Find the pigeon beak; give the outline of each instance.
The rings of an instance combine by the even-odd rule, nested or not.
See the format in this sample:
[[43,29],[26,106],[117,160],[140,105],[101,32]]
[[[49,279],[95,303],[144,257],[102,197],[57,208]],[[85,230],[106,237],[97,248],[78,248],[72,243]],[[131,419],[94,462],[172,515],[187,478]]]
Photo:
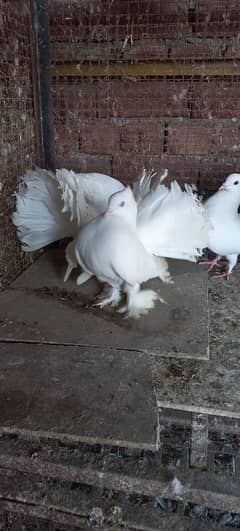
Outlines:
[[219,189],[219,191],[225,191],[229,188],[225,185],[222,185]]

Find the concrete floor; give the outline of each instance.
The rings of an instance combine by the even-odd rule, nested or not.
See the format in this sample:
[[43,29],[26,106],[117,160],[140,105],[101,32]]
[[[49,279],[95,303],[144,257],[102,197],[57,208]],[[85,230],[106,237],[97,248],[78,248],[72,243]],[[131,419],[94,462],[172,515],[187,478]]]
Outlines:
[[[171,287],[152,282],[168,304],[158,304],[152,313],[138,321],[125,320],[110,309],[101,310],[89,307],[100,287],[91,281],[80,289],[75,286],[76,274],[67,284],[63,283],[64,262],[63,249],[53,249],[43,255],[5,291],[1,293],[0,312],[0,400],[0,511],[7,529],[21,529],[20,524],[35,530],[26,519],[37,519],[45,529],[79,529],[102,524],[102,529],[120,528],[124,525],[131,529],[203,529],[214,529],[235,518],[235,526],[239,513],[240,431],[239,316],[238,295],[240,276],[237,271],[228,283],[212,279],[208,280],[205,268],[192,264],[171,261],[170,266],[175,282]],[[180,495],[174,491],[171,482],[176,475],[183,485]],[[10,518],[17,527],[9,527]]]

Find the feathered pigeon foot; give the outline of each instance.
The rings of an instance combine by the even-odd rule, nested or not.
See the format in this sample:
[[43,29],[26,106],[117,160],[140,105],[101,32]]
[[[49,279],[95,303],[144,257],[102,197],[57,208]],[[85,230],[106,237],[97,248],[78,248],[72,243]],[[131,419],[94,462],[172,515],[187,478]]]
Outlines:
[[147,314],[150,310],[154,308],[156,300],[159,300],[159,295],[155,291],[151,290],[143,290],[138,293],[134,295],[134,296],[127,306],[127,317],[137,319],[140,317]]
[[169,272],[167,272],[167,273],[163,275],[159,275],[159,276],[162,281],[163,282],[169,284],[174,284],[174,281]]
[[168,266],[167,260],[164,258],[158,258],[158,265],[159,277],[162,281],[163,282],[169,284],[173,284],[174,282],[169,271]]
[[108,293],[108,296],[105,297],[100,299],[99,302],[96,303],[92,306],[96,307],[103,308],[107,305],[112,305],[110,306],[114,307],[118,306],[119,303],[121,298],[120,290],[117,288],[111,288]]
[[118,313],[127,313],[126,318],[132,318],[137,319],[142,316],[147,314],[150,310],[154,308],[156,300],[159,300],[164,303],[165,301],[160,297],[158,293],[153,290],[146,290],[136,291],[136,288],[128,288],[127,292],[127,305],[125,305],[118,310]]
[[208,270],[209,273],[218,263],[219,262],[219,258],[217,257],[211,260],[203,260],[198,262],[199,265],[210,265],[210,268]]

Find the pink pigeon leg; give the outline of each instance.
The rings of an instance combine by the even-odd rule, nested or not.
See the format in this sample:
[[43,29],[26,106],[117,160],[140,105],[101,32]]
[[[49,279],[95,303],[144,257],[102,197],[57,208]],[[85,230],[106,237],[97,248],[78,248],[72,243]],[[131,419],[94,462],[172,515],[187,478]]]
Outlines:
[[214,259],[210,260],[204,260],[199,262],[200,265],[210,265],[210,268],[207,270],[210,271],[217,265],[220,258],[219,256],[215,257]]
[[237,254],[231,254],[226,256],[228,262],[228,266],[227,271],[214,275],[215,278],[220,278],[229,280],[231,274],[233,269],[237,262],[238,256]]
[[224,279],[229,280],[230,276],[231,273],[229,271],[225,271],[225,272],[213,275],[213,278]]

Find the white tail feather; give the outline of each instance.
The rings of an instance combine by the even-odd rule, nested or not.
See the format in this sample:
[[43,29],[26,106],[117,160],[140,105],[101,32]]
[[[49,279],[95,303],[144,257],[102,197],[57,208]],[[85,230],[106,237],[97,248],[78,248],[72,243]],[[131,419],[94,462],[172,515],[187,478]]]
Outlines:
[[149,192],[151,187],[152,178],[156,175],[156,171],[152,170],[148,173],[144,167],[142,174],[136,183],[134,183],[133,187],[133,191],[135,198],[137,202],[141,201]]
[[22,244],[22,249],[27,252],[31,252],[39,249],[53,242],[66,237],[74,236],[76,232],[74,225],[70,222],[67,216],[62,213],[62,204],[61,197],[57,188],[57,184],[51,172],[37,168],[36,169],[27,171],[18,187],[16,194],[16,209],[12,217],[13,222],[17,228],[18,236]]
[[84,199],[84,192],[82,184],[75,173],[71,171],[64,169],[56,170],[56,178],[58,182],[61,193],[63,204],[62,212],[69,212],[71,221],[76,220],[78,225],[80,225],[81,213],[83,205]]
[[160,177],[159,181],[161,184],[166,177],[167,179],[168,173],[168,169],[165,169],[163,173]]
[[57,170],[56,176],[48,171],[37,168],[26,172],[16,192],[16,210],[12,217],[13,222],[17,228],[18,236],[22,244],[22,249],[27,252],[35,251],[53,242],[66,237],[74,237],[78,231],[79,225],[86,223],[105,210],[110,195],[124,188],[120,182],[106,175],[93,173],[85,174],[77,174],[65,169]]
[[170,188],[160,184],[156,189],[148,194],[139,205],[138,220],[138,234],[143,244],[147,250],[153,254],[170,258],[176,258],[194,261],[202,254],[202,250],[207,246],[208,240],[208,223],[206,217],[204,208],[198,200],[191,187],[183,191],[177,182],[175,181],[171,183]]
[[[136,183],[134,183],[133,188],[133,192],[136,200],[138,204],[148,195],[151,190],[152,180],[157,174],[157,172],[153,169],[148,172],[147,172],[145,168],[144,167],[142,174]],[[166,168],[161,176],[160,174],[159,183],[161,183],[168,175],[168,171]]]
[[56,178],[61,191],[61,195],[63,203],[63,207],[62,211],[69,214],[71,221],[75,221],[78,225],[82,225],[88,222],[92,219],[106,210],[109,197],[114,193],[123,189],[124,187],[119,181],[107,175],[96,173],[77,173],[64,169],[56,170]]

